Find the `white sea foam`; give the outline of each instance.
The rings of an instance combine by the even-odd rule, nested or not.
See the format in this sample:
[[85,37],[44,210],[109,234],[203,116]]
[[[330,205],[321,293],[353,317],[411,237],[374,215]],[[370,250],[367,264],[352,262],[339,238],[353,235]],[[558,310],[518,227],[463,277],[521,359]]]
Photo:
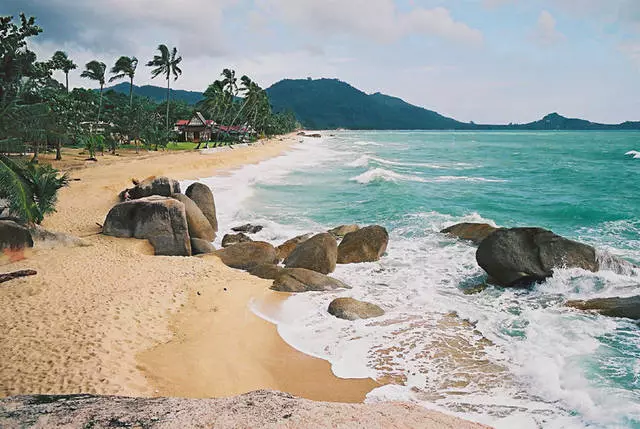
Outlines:
[[458,162],[446,164],[424,163],[406,162],[390,160],[370,155],[363,155],[355,160],[344,165],[351,167],[364,167],[369,165],[372,163],[381,164],[389,166],[411,167],[416,168],[452,170],[461,170],[479,168],[479,166],[471,164]]
[[640,159],[640,151],[637,151],[633,150],[626,153],[624,155],[631,156],[635,159]]
[[374,146],[381,147],[384,145],[382,144],[377,142],[369,141],[357,141],[353,143],[353,144],[357,146]]
[[368,184],[374,182],[386,181],[387,182],[409,182],[434,183],[460,181],[471,182],[489,182],[498,183],[507,181],[496,179],[491,179],[480,177],[456,176],[440,176],[432,178],[427,178],[415,175],[404,174],[398,173],[392,170],[381,168],[373,168],[362,174],[351,178],[351,180],[363,184]]

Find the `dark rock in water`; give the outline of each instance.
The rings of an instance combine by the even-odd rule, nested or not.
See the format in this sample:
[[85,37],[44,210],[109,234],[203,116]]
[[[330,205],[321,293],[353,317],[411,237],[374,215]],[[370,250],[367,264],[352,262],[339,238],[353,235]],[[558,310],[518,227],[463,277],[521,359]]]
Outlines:
[[343,238],[346,234],[357,231],[360,229],[359,225],[354,224],[352,225],[342,225],[338,227],[332,229],[327,232],[333,236],[335,237],[333,238],[339,239]]
[[148,239],[154,248],[156,255],[177,256],[191,256],[192,252],[185,208],[184,204],[175,199],[158,196],[152,196],[117,204],[111,209],[104,223],[103,234],[110,236],[128,238]]
[[0,250],[6,249],[17,250],[21,250],[26,248],[30,248],[34,246],[34,242],[31,234],[27,228],[11,220],[0,220]]
[[218,232],[218,224],[214,197],[211,189],[207,186],[197,182],[190,185],[186,190],[185,195],[195,202],[209,222],[215,233]]
[[250,274],[263,279],[273,280],[285,269],[274,264],[261,264],[249,270]]
[[384,310],[377,305],[370,303],[357,300],[353,298],[337,298],[331,302],[328,308],[329,313],[338,318],[353,321],[353,320],[373,318],[384,315]]
[[129,199],[133,200],[148,197],[154,195],[169,197],[173,194],[181,193],[179,182],[175,180],[165,177],[158,177],[152,176],[140,182],[134,181],[135,187],[124,190],[120,194],[120,200],[124,201]]
[[226,234],[223,238],[222,242],[222,246],[226,248],[235,244],[246,242],[250,242],[253,241],[252,239],[243,233],[240,233],[236,234]]
[[232,231],[236,232],[240,232],[250,234],[254,234],[260,232],[263,228],[263,226],[257,225],[248,224],[244,225],[232,228]]
[[191,238],[192,255],[197,255],[214,253],[216,250],[212,243],[208,241],[202,239],[196,238]]
[[386,250],[388,244],[389,236],[385,228],[381,226],[375,225],[363,228],[345,235],[338,248],[338,256],[337,263],[342,264],[357,263],[378,261]]
[[183,203],[185,208],[189,233],[191,238],[197,238],[211,242],[217,237],[209,221],[204,215],[196,203],[188,197],[182,194],[173,194],[171,197]]
[[590,310],[595,311],[605,316],[614,317],[627,318],[636,320],[640,320],[640,296],[632,296],[634,297],[621,298],[617,297],[611,298],[602,298],[583,301],[567,301],[566,306],[582,310]]
[[312,234],[304,234],[291,239],[276,247],[278,259],[282,260],[286,259],[297,246],[310,238]]
[[277,260],[275,248],[271,244],[264,242],[247,242],[243,243],[239,243],[229,247],[214,252],[222,261],[227,266],[238,269],[249,270],[261,264],[276,264]]
[[476,259],[478,263],[499,286],[526,286],[532,283],[544,280],[553,275],[553,268],[580,268],[594,272],[598,270],[598,266],[595,249],[590,246],[564,238],[542,228],[515,228],[511,229],[499,229],[482,241],[476,252]]
[[271,289],[282,292],[289,292],[296,293],[312,291],[330,291],[342,288],[351,288],[342,282],[315,271],[301,268],[288,268],[281,271],[275,279]]
[[465,288],[462,290],[465,295],[472,295],[480,293],[487,289],[489,285],[485,283],[482,283],[468,288]]
[[328,233],[323,233],[314,236],[298,245],[284,261],[284,265],[288,268],[302,268],[315,271],[324,274],[329,274],[335,270],[337,258],[337,241]]
[[441,233],[448,234],[457,238],[470,241],[477,245],[478,245],[487,237],[498,229],[486,223],[461,223],[449,227],[442,230]]

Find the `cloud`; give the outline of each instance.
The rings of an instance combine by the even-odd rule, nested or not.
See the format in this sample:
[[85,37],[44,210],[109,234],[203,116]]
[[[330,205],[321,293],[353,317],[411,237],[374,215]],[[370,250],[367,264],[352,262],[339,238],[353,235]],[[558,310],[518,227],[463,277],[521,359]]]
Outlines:
[[515,0],[483,0],[482,2],[483,6],[487,7],[488,8],[496,8],[504,5],[510,3],[517,1]]
[[556,21],[552,14],[545,10],[541,12],[541,13],[538,19],[537,25],[533,35],[536,42],[544,46],[554,45],[565,40],[565,36],[557,30]]
[[619,51],[626,55],[632,63],[634,63],[640,70],[640,42],[625,42],[618,46]]
[[483,36],[481,32],[453,18],[448,9],[437,7],[432,9],[414,8],[407,12],[400,12],[393,0],[309,0],[305,1],[295,0],[258,0],[257,3],[264,13],[272,14],[288,23],[303,29],[307,29],[324,36],[341,35],[355,36],[381,43],[391,43],[409,35],[417,34],[436,37],[452,41],[471,44],[482,44]]

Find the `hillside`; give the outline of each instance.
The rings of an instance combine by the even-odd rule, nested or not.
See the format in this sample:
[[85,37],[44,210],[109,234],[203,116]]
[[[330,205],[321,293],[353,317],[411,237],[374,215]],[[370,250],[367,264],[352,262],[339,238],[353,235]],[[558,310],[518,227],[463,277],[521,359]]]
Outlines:
[[640,122],[626,122],[619,124],[603,124],[591,122],[586,120],[571,118],[567,118],[556,113],[551,113],[540,120],[531,123],[507,127],[510,129],[512,128],[528,130],[626,130],[636,130],[640,129]]
[[321,79],[317,80],[283,80],[266,89],[274,111],[291,110],[305,127],[316,129],[346,128],[353,129],[452,129],[469,128],[469,125],[441,115],[435,112],[411,105],[398,98],[378,93],[369,95],[338,79]]
[[[150,85],[138,86],[134,85],[134,94],[151,99],[156,102],[163,102],[166,98],[166,88]],[[171,99],[183,101],[188,104],[193,105],[202,100],[203,96],[201,92],[171,89]],[[110,90],[127,94],[129,94],[129,83],[123,82],[111,87],[105,88],[105,91]]]

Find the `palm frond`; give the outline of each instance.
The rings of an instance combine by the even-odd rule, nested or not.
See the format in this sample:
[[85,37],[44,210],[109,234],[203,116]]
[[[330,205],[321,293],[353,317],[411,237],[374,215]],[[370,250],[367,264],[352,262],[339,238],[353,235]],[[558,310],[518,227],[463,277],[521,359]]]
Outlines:
[[25,165],[22,162],[16,161],[4,155],[0,155],[0,196],[9,200],[10,210],[13,214],[27,221],[34,221],[36,211],[36,206],[31,188],[30,188]]

